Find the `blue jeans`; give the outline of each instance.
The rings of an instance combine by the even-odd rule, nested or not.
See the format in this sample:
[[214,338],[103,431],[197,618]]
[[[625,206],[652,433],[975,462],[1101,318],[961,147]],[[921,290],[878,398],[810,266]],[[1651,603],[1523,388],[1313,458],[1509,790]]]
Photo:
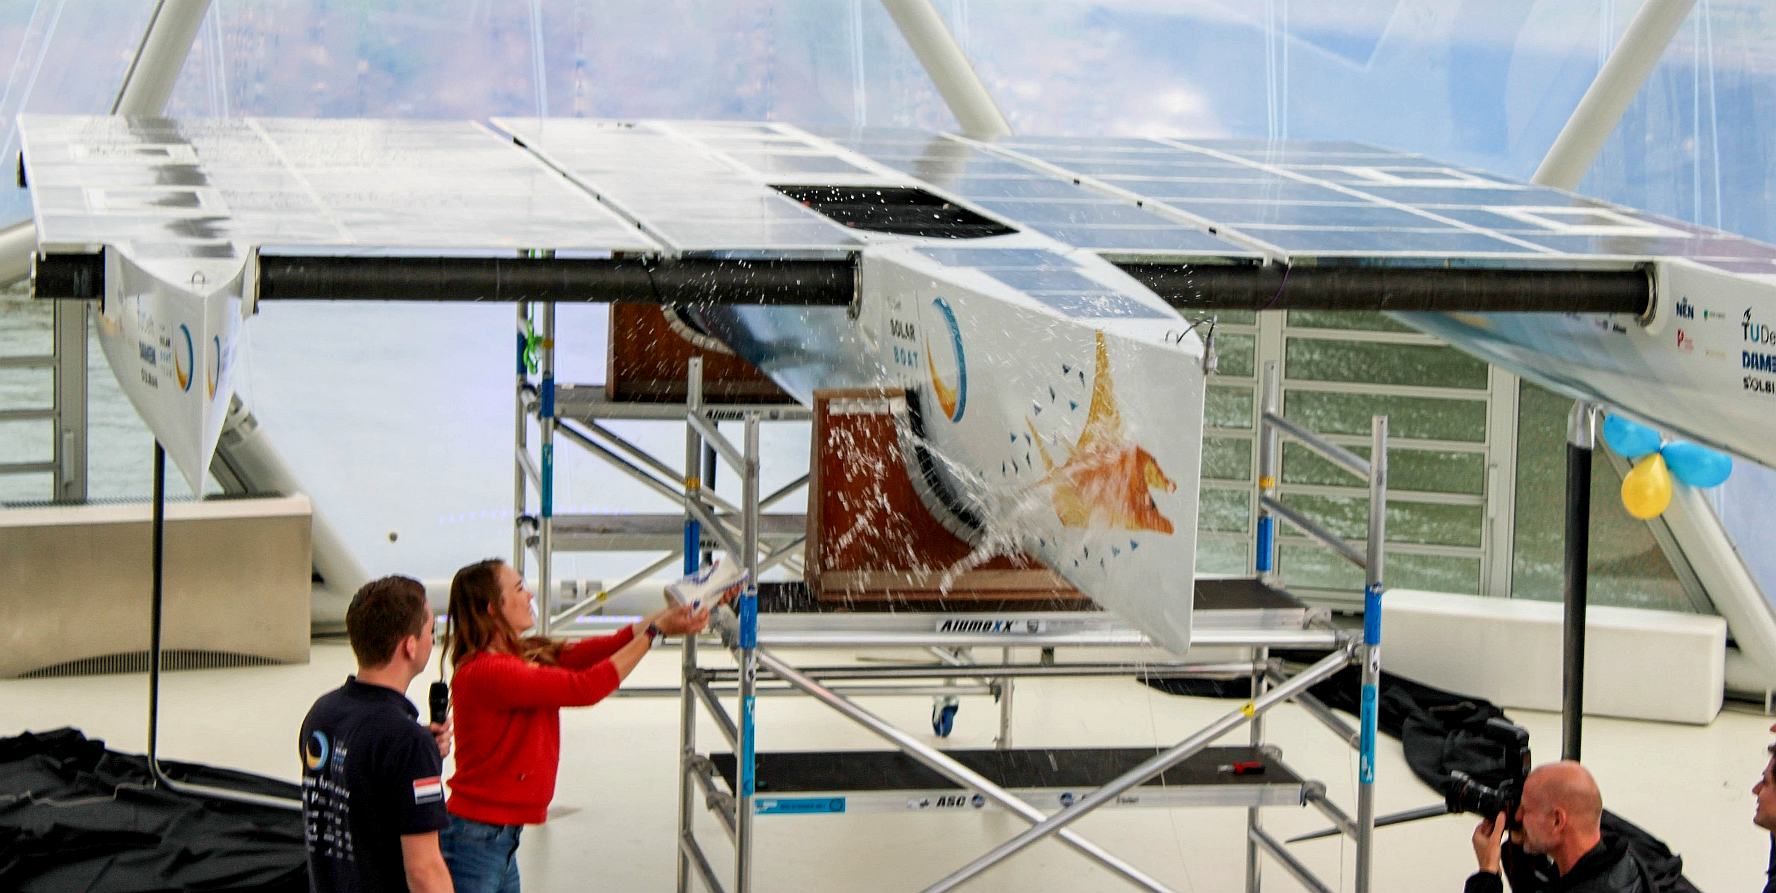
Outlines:
[[447,828],[440,835],[441,850],[457,893],[520,893],[519,869],[516,857],[522,826],[493,825],[464,818],[451,814]]

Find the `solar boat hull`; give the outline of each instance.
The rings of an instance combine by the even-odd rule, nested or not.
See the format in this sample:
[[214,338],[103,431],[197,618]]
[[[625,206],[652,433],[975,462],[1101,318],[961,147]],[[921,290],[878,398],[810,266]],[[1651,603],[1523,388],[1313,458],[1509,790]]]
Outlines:
[[[1158,645],[1182,653],[1189,644],[1204,396],[1203,345],[1176,312],[1096,256],[1069,258],[1036,248],[1038,267],[995,268],[1021,259],[999,256],[1020,248],[932,249],[911,241],[867,247],[862,254],[858,302],[853,308],[725,306],[697,310],[698,321],[804,403],[818,387],[887,387],[907,390],[917,423],[889,448],[903,450],[929,509],[977,547],[976,559],[1018,550],[1037,555],[1086,595],[1129,619]],[[1103,291],[1091,300],[1063,297],[1066,315],[1002,281],[1041,281],[1043,271],[1088,279]]]
[[1776,410],[1776,285],[1769,278],[1739,276],[1682,261],[1655,264],[1655,305],[1645,320],[1628,314],[1592,315],[1549,313],[1501,314],[1398,314],[1401,320],[1473,354],[1573,398],[1598,402],[1682,436],[1776,466],[1776,440],[1771,437],[1770,417]]

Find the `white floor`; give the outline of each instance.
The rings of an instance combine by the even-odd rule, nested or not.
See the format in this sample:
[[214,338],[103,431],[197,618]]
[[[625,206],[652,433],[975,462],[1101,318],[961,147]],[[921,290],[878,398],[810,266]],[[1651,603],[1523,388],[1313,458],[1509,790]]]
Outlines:
[[[563,768],[550,822],[527,831],[520,851],[528,890],[666,891],[673,887],[677,700],[622,697],[588,709],[563,712]],[[1706,728],[1591,718],[1585,726],[1585,753],[1611,808],[1649,829],[1685,857],[1688,876],[1704,891],[1760,890],[1768,841],[1751,823],[1751,787],[1763,765],[1769,719],[1731,709]],[[1024,825],[1006,813],[759,817],[754,890],[918,890],[1017,832]],[[171,673],[164,677],[161,752],[164,757],[213,763],[294,780],[297,774],[295,730],[311,701],[352,671],[350,652],[342,643],[322,642],[307,666]],[[1020,681],[1015,700],[1015,739],[1020,747],[1171,744],[1231,709],[1231,702],[1169,697],[1126,679]],[[1076,825],[1081,833],[1179,890],[1232,891],[1242,889],[1244,810],[1162,810],[1134,808],[1099,812]],[[72,725],[122,751],[145,749],[145,675],[0,681],[0,735]],[[1457,890],[1472,865],[1469,817],[1444,817],[1377,831],[1375,889],[1383,891]],[[1127,886],[1060,843],[1041,843],[985,874],[971,889],[1033,891],[1128,890]],[[761,749],[878,748],[875,738],[807,698],[761,698],[759,713]],[[1355,756],[1297,707],[1271,713],[1269,735],[1296,769],[1325,782],[1334,798],[1354,813]],[[1432,794],[1408,774],[1397,742],[1383,739],[1377,801],[1383,813],[1432,803]],[[1339,890],[1353,889],[1354,849],[1335,838],[1293,845],[1295,854]],[[984,698],[965,698],[950,747],[988,747],[996,730],[996,707]],[[928,732],[928,698],[874,698],[864,705],[916,732]],[[1265,810],[1266,826],[1281,838],[1325,825],[1317,811],[1285,807]],[[1517,711],[1543,760],[1559,751],[1558,715]],[[668,651],[649,658],[630,684],[675,684],[678,654]],[[733,851],[711,817],[703,815],[697,832],[724,873]],[[1302,890],[1281,867],[1269,862],[1264,872],[1264,890]],[[792,653],[797,662],[833,663],[843,655]],[[705,725],[701,740],[717,740],[713,726]],[[424,678],[411,693],[423,701]]]

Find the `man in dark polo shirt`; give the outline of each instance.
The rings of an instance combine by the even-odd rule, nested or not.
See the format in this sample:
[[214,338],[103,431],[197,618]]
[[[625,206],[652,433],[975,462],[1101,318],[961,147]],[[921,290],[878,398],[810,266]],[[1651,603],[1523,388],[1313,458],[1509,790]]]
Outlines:
[[390,576],[368,583],[355,594],[347,611],[347,630],[359,672],[315,703],[302,724],[298,748],[303,762],[303,806],[308,863],[313,891],[451,891],[453,886],[439,848],[439,831],[448,825],[441,779],[442,757],[448,753],[448,726],[421,727],[416,707],[404,695],[409,684],[425,667],[431,653],[434,619],[421,584],[407,577]]

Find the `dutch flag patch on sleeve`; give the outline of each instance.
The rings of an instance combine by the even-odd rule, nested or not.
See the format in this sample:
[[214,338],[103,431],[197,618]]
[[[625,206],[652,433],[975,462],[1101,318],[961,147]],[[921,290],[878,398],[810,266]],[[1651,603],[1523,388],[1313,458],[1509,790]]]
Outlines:
[[444,789],[440,776],[433,776],[413,780],[414,803],[423,804],[443,801],[444,797]]

